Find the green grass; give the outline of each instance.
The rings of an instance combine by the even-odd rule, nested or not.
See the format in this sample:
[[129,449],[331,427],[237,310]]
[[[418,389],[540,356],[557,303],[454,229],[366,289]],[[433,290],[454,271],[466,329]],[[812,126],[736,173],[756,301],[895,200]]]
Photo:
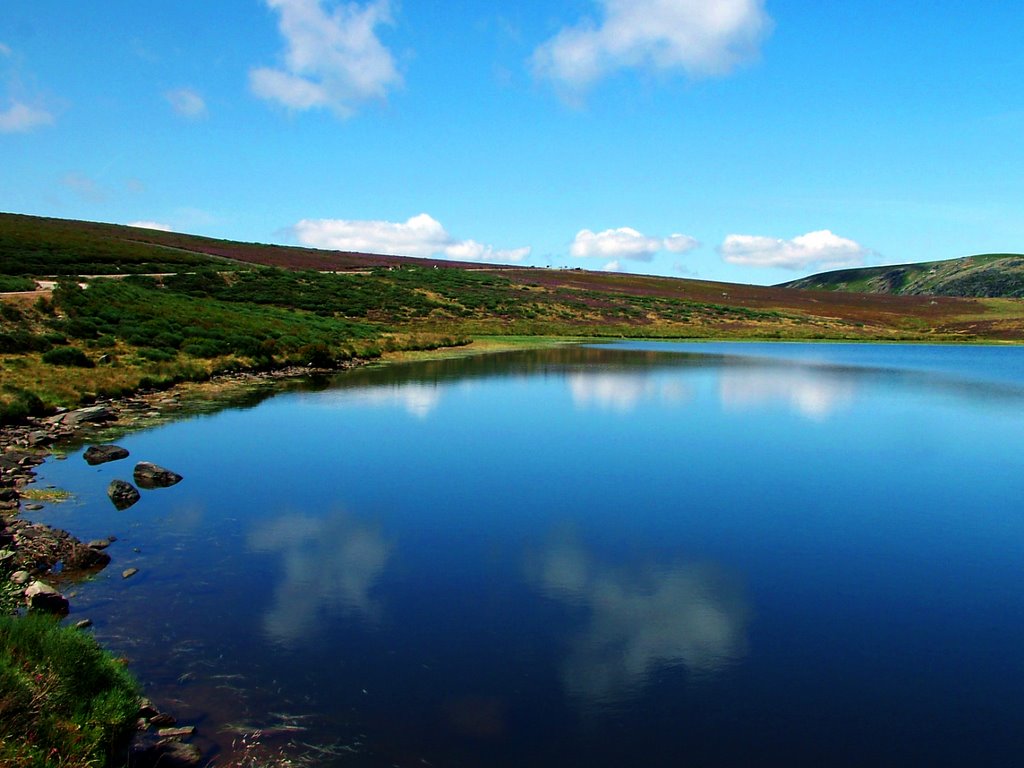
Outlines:
[[134,724],[138,709],[137,685],[123,666],[100,648],[91,637],[71,628],[61,627],[55,619],[42,615],[0,618],[0,765],[30,768],[81,768],[107,765]]

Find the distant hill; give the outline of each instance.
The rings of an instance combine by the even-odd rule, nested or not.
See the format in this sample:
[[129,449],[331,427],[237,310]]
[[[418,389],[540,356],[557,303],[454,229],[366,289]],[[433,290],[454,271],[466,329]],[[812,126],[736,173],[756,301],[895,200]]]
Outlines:
[[897,295],[924,295],[990,298],[1024,298],[1024,254],[984,254],[956,259],[912,264],[839,270],[822,273],[781,284],[777,287]]
[[230,269],[231,263],[270,266],[296,270],[353,271],[406,265],[427,266],[456,266],[466,269],[482,268],[488,265],[396,256],[230,241],[200,236],[121,225],[50,218],[0,212],[0,275],[28,275],[137,274],[172,272],[206,266]]

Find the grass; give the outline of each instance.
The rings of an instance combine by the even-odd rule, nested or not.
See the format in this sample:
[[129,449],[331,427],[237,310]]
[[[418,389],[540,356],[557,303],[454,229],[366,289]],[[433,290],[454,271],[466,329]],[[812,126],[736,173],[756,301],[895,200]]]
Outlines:
[[84,768],[109,764],[133,726],[138,712],[138,696],[136,683],[120,663],[98,647],[91,637],[71,628],[61,627],[55,619],[44,615],[31,615],[20,618],[0,617],[0,765],[30,768]]

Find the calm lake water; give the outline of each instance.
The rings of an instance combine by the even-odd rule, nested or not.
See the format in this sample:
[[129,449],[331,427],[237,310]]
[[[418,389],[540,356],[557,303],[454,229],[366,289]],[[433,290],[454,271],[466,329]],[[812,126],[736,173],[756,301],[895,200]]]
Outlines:
[[[77,455],[43,466],[39,483],[70,489],[77,499],[36,514],[87,539],[115,534],[111,567],[77,589],[71,620],[90,617],[98,640],[129,658],[152,698],[199,728],[201,744],[225,761],[238,734],[261,727],[266,744],[317,756],[318,764],[348,766],[997,766],[1019,762],[1024,743],[1024,348],[851,345],[633,343],[514,353],[351,371],[322,388],[279,395],[252,407],[192,418],[122,438],[132,459],[91,468]],[[173,488],[145,492],[136,507],[118,513],[104,495],[111,478],[129,479],[136,460],[151,460],[185,475]]]

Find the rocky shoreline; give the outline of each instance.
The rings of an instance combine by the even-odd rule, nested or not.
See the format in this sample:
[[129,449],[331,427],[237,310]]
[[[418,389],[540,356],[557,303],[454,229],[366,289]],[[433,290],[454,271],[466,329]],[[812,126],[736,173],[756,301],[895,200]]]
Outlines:
[[[328,376],[362,363],[351,361],[335,369],[288,368],[265,372],[246,372],[221,375],[201,383],[183,383],[166,390],[141,391],[123,398],[101,400],[77,409],[63,409],[52,415],[29,419],[23,424],[0,427],[0,577],[9,599],[33,609],[65,616],[69,611],[68,600],[53,585],[85,578],[105,568],[112,560],[105,550],[115,537],[83,543],[69,532],[25,519],[19,512],[41,510],[49,492],[35,490],[36,468],[52,456],[62,460],[65,449],[76,449],[87,442],[101,443],[116,435],[158,424],[182,415],[202,411],[218,400],[253,391],[253,386],[318,375]],[[132,749],[129,764],[134,767],[159,766],[198,766],[203,759],[198,749],[180,741],[195,729],[167,729],[175,720],[143,700],[139,723],[140,735]],[[135,480],[145,488],[145,483],[171,484],[182,478],[145,461],[136,465]],[[98,446],[85,459],[91,463],[124,458],[128,454],[110,450],[117,446]],[[86,619],[75,625],[83,628],[90,624]]]

